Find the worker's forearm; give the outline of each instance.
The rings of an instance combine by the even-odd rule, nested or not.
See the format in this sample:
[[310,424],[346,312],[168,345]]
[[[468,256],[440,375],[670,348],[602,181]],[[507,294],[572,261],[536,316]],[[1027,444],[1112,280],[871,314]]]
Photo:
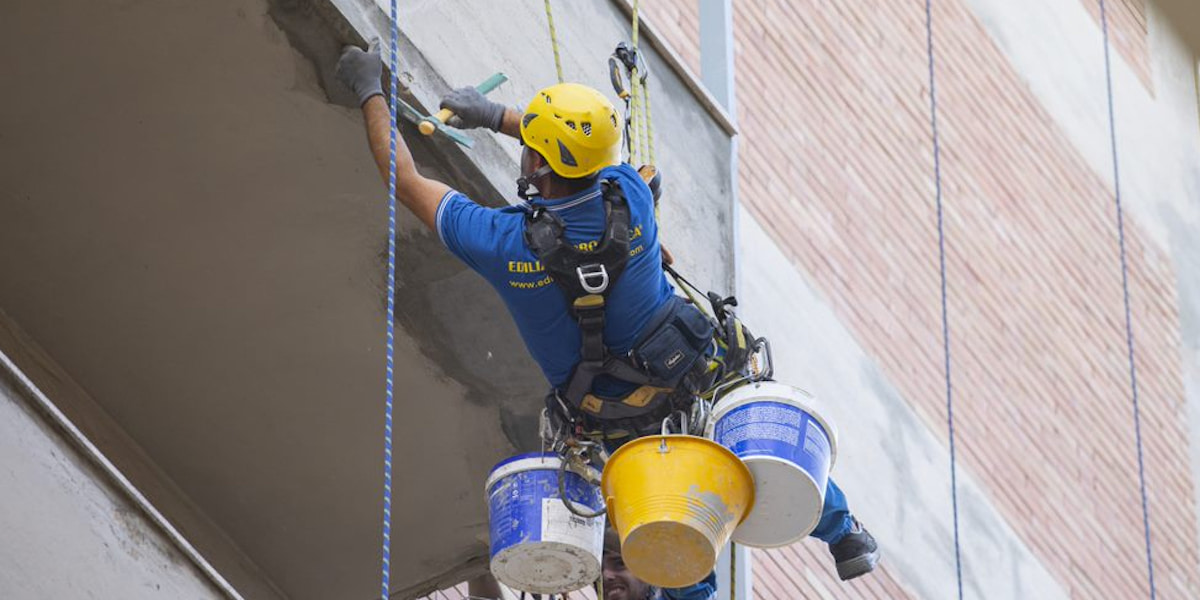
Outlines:
[[[440,203],[450,189],[445,183],[425,178],[418,173],[410,150],[397,131],[397,139],[395,155],[396,171],[396,199],[414,214],[424,224],[433,230],[437,210]],[[363,106],[369,144],[380,174],[386,185],[390,177],[390,158],[389,146],[391,126],[388,106],[380,95],[369,99]]]
[[[388,105],[382,96],[373,96],[362,107],[364,115],[369,145],[383,181],[387,183],[390,176],[390,115]],[[397,184],[416,175],[415,164],[409,149],[397,131],[396,156]]]
[[504,113],[499,132],[503,134],[507,135],[516,139],[520,139],[520,123],[522,115],[519,111],[507,107]]

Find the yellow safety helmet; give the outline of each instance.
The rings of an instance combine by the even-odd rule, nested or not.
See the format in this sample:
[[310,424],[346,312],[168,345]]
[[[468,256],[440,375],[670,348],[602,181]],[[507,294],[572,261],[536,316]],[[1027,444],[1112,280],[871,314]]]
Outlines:
[[580,178],[593,175],[604,167],[616,164],[620,161],[621,121],[612,103],[600,92],[588,86],[572,83],[562,83],[547,87],[538,92],[529,104],[521,121],[520,134],[525,145],[542,155],[553,172],[564,178]]

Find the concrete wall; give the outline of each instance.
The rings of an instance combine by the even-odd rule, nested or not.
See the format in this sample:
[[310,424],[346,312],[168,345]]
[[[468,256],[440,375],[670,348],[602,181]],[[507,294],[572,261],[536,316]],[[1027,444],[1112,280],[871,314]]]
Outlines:
[[[44,352],[12,352],[70,411],[103,448],[151,497],[249,598],[373,597],[377,588],[382,455],[385,192],[366,148],[360,114],[331,76],[340,45],[386,31],[386,15],[375,2],[284,0],[131,3],[121,0],[22,0],[0,3],[0,66],[9,85],[0,109],[0,307]],[[407,215],[400,215],[397,309],[397,427],[392,565],[394,590],[400,598],[464,579],[485,568],[486,530],[482,485],[490,465],[519,449],[533,449],[544,384],[495,294]],[[496,96],[514,105],[554,79],[541,2],[497,3],[478,1],[469,12],[456,3],[402,2],[404,78],[415,102],[429,107],[443,91],[501,69],[512,79]],[[697,283],[729,290],[732,274],[727,132],[705,112],[692,92],[650,51],[659,161],[667,176],[666,240]],[[513,200],[517,145],[478,133],[474,152],[421,137],[405,126],[420,168],[493,207]],[[567,72],[606,90],[605,58],[629,25],[616,4],[597,0],[558,14]],[[0,335],[0,346],[21,350],[30,344]]]
[[48,598],[119,598],[133,600],[200,600],[226,598],[113,483],[73,446],[35,407],[35,400],[17,384],[16,375],[0,364],[0,532],[0,597],[10,600],[34,600]]
[[[1091,0],[932,2],[941,134],[962,563],[967,598],[1144,597],[1149,595],[1126,347],[1099,4]],[[850,495],[851,505],[882,541],[885,564],[875,575],[847,585],[836,581],[825,549],[814,541],[755,555],[755,595],[760,598],[833,597],[954,597],[956,593],[942,336],[924,9],[922,3],[735,2],[742,197],[748,215],[740,232],[744,315],[779,348],[780,376],[818,394],[842,428],[837,476]],[[1196,88],[1196,50],[1187,46],[1182,4],[1109,1],[1117,128],[1156,584],[1160,597],[1191,598],[1200,590],[1196,514],[1196,373],[1200,366],[1194,340],[1200,200],[1200,126]],[[699,64],[695,3],[651,4],[647,10],[691,64]]]

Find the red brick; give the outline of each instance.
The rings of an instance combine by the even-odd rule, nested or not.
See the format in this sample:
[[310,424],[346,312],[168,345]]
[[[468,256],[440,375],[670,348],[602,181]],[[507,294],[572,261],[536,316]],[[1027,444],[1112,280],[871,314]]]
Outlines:
[[[1147,586],[1113,191],[1088,166],[961,0],[934,2],[950,323],[959,457],[1019,536],[1067,591],[1079,597],[1143,597]],[[788,256],[808,277],[938,438],[946,438],[938,258],[923,2],[757,0],[735,3],[741,199]],[[1200,575],[1184,401],[1175,275],[1170,260],[1126,214],[1130,286],[1155,563],[1162,598],[1200,597]],[[806,542],[794,548],[757,553],[758,598],[809,598],[811,581],[844,598],[901,597],[909,594],[886,566],[866,583],[837,584],[821,544]],[[1144,0],[1108,0],[1113,45],[1150,87]],[[690,65],[698,65],[696,2],[686,0],[643,3],[650,19],[676,21],[667,37]],[[1098,17],[1098,0],[1080,0]],[[882,540],[900,552],[900,540]]]

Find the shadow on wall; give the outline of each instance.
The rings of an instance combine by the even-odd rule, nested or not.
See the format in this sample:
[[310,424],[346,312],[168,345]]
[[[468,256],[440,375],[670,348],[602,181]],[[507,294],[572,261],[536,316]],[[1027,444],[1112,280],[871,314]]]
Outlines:
[[[478,405],[497,405],[505,437],[520,451],[538,449],[537,421],[546,387],[543,375],[528,355],[507,309],[487,283],[445,250],[438,237],[421,226],[400,206],[400,225],[397,237],[396,325],[419,346],[421,353],[442,369],[443,375],[465,385],[467,400]],[[327,101],[354,108],[356,97],[337,81],[334,71],[341,48],[347,43],[365,45],[341,18],[332,5],[318,0],[269,0],[269,14],[296,50],[312,63]],[[494,188],[459,146],[443,138],[422,136],[411,123],[401,121],[400,134],[407,141],[422,175],[445,182],[478,202],[493,206],[505,206],[504,194]],[[379,241],[380,268],[386,269],[387,239]],[[386,303],[386,290],[381,289],[381,303]]]

